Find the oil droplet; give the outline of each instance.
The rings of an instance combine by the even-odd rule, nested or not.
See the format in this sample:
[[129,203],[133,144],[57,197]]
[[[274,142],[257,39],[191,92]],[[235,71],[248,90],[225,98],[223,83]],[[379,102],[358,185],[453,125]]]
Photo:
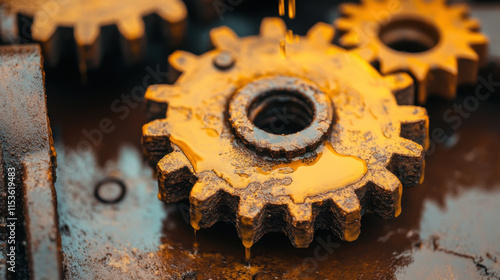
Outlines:
[[194,229],[194,239],[193,248],[194,254],[197,254],[199,246],[198,242],[197,241],[197,231],[198,230]]
[[285,14],[285,0],[279,0],[279,14],[280,16],[284,16]]
[[296,14],[296,5],[295,0],[289,0],[288,3],[288,15],[290,19],[294,19]]
[[245,247],[245,262],[246,262],[248,267],[250,267],[251,250],[251,247]]
[[286,36],[286,40],[288,43],[292,43],[294,38],[294,35],[292,30],[290,29],[288,30],[287,31]]
[[280,52],[282,57],[285,58],[286,58],[286,43],[285,39],[281,39],[280,42]]

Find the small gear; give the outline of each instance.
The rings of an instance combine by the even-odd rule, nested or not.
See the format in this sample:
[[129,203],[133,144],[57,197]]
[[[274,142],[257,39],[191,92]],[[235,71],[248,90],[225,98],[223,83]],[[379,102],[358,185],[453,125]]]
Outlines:
[[[71,43],[66,40],[64,28],[72,28],[75,41],[77,45],[80,62],[87,68],[93,68],[99,65],[104,51],[104,47],[109,47],[113,36],[109,33],[101,34],[106,26],[116,26],[121,35],[122,53],[128,62],[138,61],[144,53],[146,42],[146,24],[142,18],[155,14],[159,16],[160,29],[168,39],[169,43],[173,45],[179,44],[184,32],[185,20],[187,13],[184,3],[180,0],[148,0],[144,1],[124,0],[80,0],[64,1],[42,0],[0,0],[0,14],[2,18],[0,25],[0,29],[3,41],[14,42],[30,37],[28,27],[31,23],[25,18],[17,16],[21,15],[33,18],[31,29],[31,37],[34,41],[41,42],[44,50],[46,60],[52,65],[57,64],[60,59],[63,46]],[[25,22],[16,22],[21,19]],[[151,25],[155,26],[153,19]]]
[[486,63],[489,40],[484,34],[480,33],[480,21],[469,17],[469,11],[466,4],[447,6],[445,0],[363,0],[361,5],[349,3],[340,5],[341,17],[334,22],[340,34],[338,42],[342,46],[348,48],[357,48],[361,56],[378,66],[382,74],[386,74],[403,71],[409,73],[416,80],[418,103],[424,103],[429,94],[436,94],[450,99],[456,97],[456,88],[458,84],[475,83],[477,76],[478,68]]
[[307,247],[312,240],[315,229],[324,228],[332,230],[342,239],[352,241],[360,234],[360,220],[363,213],[374,212],[385,218],[399,216],[402,185],[409,186],[418,184],[422,178],[424,162],[424,149],[428,141],[428,117],[425,109],[415,106],[399,106],[393,94],[410,94],[408,74],[396,74],[383,77],[356,53],[346,51],[330,44],[335,32],[330,25],[319,23],[312,28],[306,36],[287,46],[286,57],[281,53],[279,41],[285,36],[286,26],[281,19],[269,18],[263,20],[260,35],[240,38],[228,27],[211,30],[211,40],[216,49],[199,56],[182,51],[175,52],[168,58],[171,65],[183,73],[174,85],[155,85],[148,88],[146,96],[152,121],[143,127],[143,143],[147,157],[158,167],[159,199],[168,203],[190,198],[191,223],[194,229],[209,227],[218,221],[235,223],[244,246],[248,248],[268,231],[284,231],[296,247]]

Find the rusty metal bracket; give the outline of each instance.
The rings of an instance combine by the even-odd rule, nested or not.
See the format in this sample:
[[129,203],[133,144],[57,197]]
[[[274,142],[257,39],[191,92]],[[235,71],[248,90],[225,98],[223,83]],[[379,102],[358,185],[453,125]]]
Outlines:
[[[1,262],[7,267],[2,267],[2,278],[11,279],[62,279],[62,267],[61,244],[58,226],[56,195],[54,187],[56,158],[47,112],[42,63],[40,48],[35,45],[0,46],[0,76],[2,80],[0,84],[0,145],[2,149],[1,165],[3,173],[0,194],[2,200],[8,199],[9,205],[1,203],[2,231],[4,235],[15,235],[15,244],[3,244],[4,249],[0,258],[7,261]],[[15,264],[9,264],[10,256],[5,256],[10,251],[10,246],[15,246]],[[15,224],[15,231],[11,233],[8,225]],[[8,269],[15,265],[15,275]],[[9,203],[15,200],[15,204]]]

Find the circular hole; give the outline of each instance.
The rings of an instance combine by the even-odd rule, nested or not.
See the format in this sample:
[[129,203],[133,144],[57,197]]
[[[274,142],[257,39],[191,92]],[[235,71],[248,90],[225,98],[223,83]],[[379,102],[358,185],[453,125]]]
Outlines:
[[298,92],[273,90],[262,94],[251,103],[248,110],[248,116],[250,121],[259,128],[269,133],[279,135],[287,135],[296,133],[303,130],[311,124],[314,118],[314,105],[309,99]]
[[124,197],[126,193],[126,188],[123,182],[120,180],[112,178],[108,178],[101,181],[96,185],[94,192],[95,197],[100,201],[107,204],[112,204],[120,202]]
[[389,47],[397,51],[409,53],[416,53],[428,51],[437,45],[440,38],[439,31],[432,25],[423,21],[409,19],[404,20],[399,20],[393,21],[381,28],[379,35],[380,40]]

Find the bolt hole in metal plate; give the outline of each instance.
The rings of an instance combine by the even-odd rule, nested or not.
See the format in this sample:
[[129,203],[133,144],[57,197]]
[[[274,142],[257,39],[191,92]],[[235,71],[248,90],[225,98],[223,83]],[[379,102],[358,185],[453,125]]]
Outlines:
[[398,19],[390,22],[381,28],[379,33],[379,37],[382,42],[393,50],[410,53],[418,53],[427,51],[435,47],[439,43],[440,37],[439,31],[431,24],[421,20],[413,19]]

